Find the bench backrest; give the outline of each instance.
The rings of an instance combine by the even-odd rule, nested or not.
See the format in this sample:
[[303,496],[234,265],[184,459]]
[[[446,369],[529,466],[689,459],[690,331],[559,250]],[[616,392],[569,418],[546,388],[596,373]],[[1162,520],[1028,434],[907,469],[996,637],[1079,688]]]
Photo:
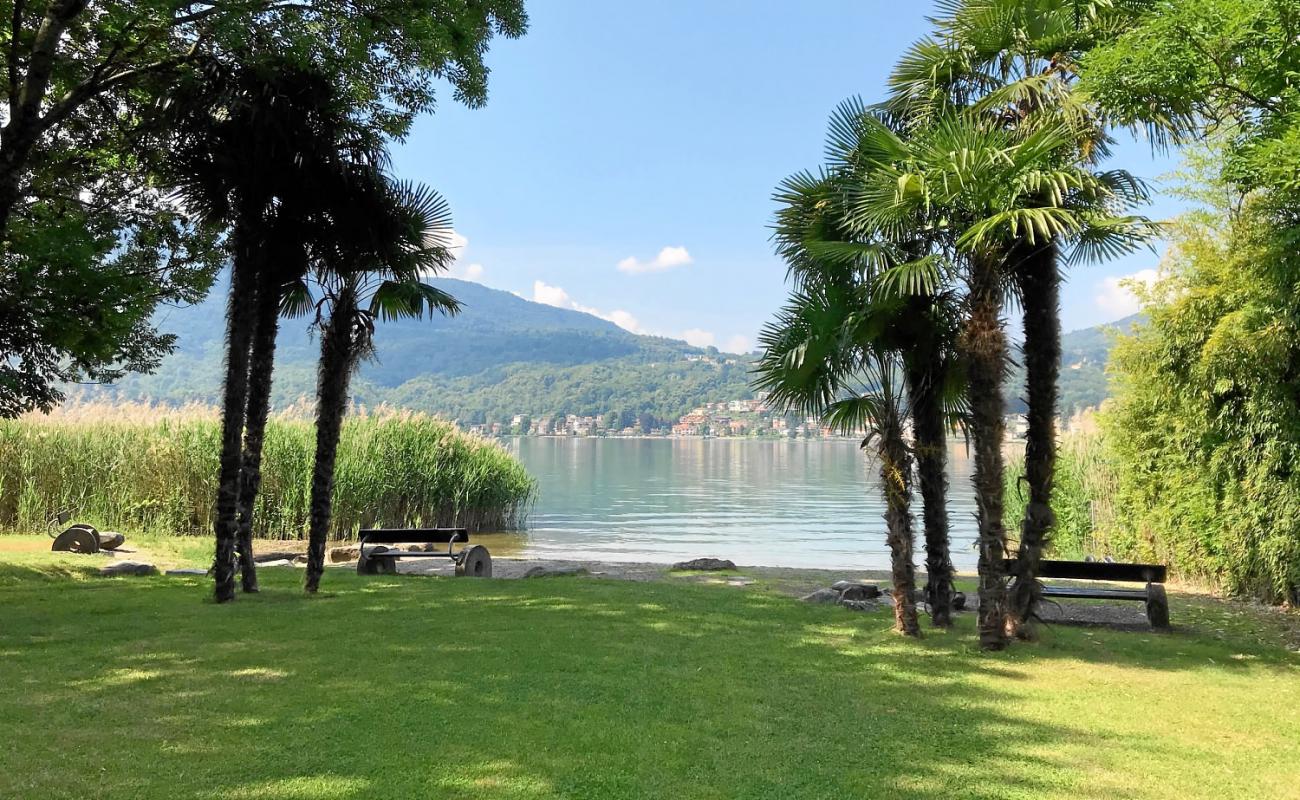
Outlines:
[[359,534],[361,540],[367,543],[380,544],[421,543],[446,544],[454,541],[458,543],[467,542],[470,538],[468,528],[436,528],[386,529],[362,529]]
[[[1123,563],[1098,561],[1041,560],[1039,564],[1039,577],[1048,578],[1153,583],[1165,583],[1167,575],[1167,566],[1155,564]],[[1015,563],[1013,559],[1003,561],[1008,573]]]

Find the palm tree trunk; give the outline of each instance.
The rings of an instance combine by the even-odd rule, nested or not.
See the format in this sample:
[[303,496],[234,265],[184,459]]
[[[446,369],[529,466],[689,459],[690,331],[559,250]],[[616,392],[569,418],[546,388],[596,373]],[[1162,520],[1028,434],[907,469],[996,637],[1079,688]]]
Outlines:
[[896,417],[883,426],[878,453],[880,461],[880,475],[886,502],[887,541],[890,548],[896,630],[906,635],[916,637],[921,636],[915,599],[915,583],[913,519],[910,509],[911,487],[911,462],[902,434],[902,421]]
[[942,356],[933,350],[923,355],[909,370],[908,380],[911,403],[918,479],[923,508],[927,579],[925,594],[932,622],[936,627],[949,627],[951,623],[954,588],[953,582],[954,570],[951,560],[946,494],[947,490],[945,421],[942,400],[943,366],[934,362]]
[[223,393],[221,448],[215,523],[214,595],[217,602],[227,602],[235,598],[235,549],[238,533],[238,512],[242,440],[247,398],[249,356],[254,308],[249,296],[254,291],[253,268],[247,253],[240,253],[247,245],[246,231],[236,231],[236,254],[233,260],[231,285],[227,308],[226,371]]
[[1029,252],[1018,262],[1016,275],[1022,295],[1024,338],[1023,350],[1026,372],[1028,413],[1025,458],[1025,475],[1029,489],[1029,499],[1022,522],[1010,607],[1010,619],[1018,636],[1032,639],[1042,588],[1037,578],[1040,560],[1055,521],[1051,503],[1056,452],[1055,423],[1061,353],[1061,337],[1059,317],[1059,276],[1056,244],[1048,243]]
[[1006,341],[1000,316],[1002,303],[1001,259],[985,255],[974,258],[971,266],[969,319],[962,334],[962,344],[968,356],[968,385],[971,409],[971,428],[975,456],[973,483],[977,508],[979,596],[978,627],[981,648],[988,650],[1000,650],[1006,646],[1006,583],[1003,564],[1007,549],[1003,515],[1004,461],[1002,450],[1005,434],[1003,384],[1006,371]]
[[244,440],[240,477],[238,528],[238,549],[242,588],[247,593],[258,592],[258,587],[252,542],[253,512],[261,482],[260,463],[266,425],[269,413],[275,352],[279,318],[279,291],[273,286],[261,286],[258,294],[252,340]]
[[306,592],[317,592],[324,567],[325,547],[330,527],[335,463],[343,418],[346,411],[348,387],[355,359],[352,329],[356,312],[356,295],[354,286],[345,284],[334,304],[331,315],[322,336],[318,383],[315,460],[312,479],[308,556],[305,583]]

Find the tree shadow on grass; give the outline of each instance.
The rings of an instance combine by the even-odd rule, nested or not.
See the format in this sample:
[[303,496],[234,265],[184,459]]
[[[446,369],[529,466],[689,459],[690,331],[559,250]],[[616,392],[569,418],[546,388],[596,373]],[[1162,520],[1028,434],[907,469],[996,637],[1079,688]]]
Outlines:
[[[111,591],[89,591],[97,584],[28,584],[0,593],[7,615],[0,636],[0,682],[17,690],[0,697],[0,717],[33,735],[12,738],[1,752],[0,795],[22,797],[364,798],[735,797],[1109,797],[1126,792],[1103,767],[1125,761],[1188,759],[1177,739],[1135,736],[1074,715],[1103,676],[1136,666],[1158,673],[1203,672],[1261,675],[1295,670],[1294,663],[1263,650],[1249,660],[1206,665],[1205,654],[1226,655],[1225,647],[1170,635],[1142,649],[1136,637],[1108,633],[1095,645],[1079,630],[996,657],[978,652],[968,618],[956,630],[911,643],[891,634],[889,613],[859,614],[731,588],[566,579],[537,582],[335,578],[329,604],[303,599],[295,573],[264,576],[264,592],[222,607],[200,601],[209,584],[192,578],[113,581]],[[1115,709],[1132,715],[1143,706],[1125,699]],[[57,742],[59,759],[45,757],[51,742]],[[1061,685],[1043,687],[1045,672]]]

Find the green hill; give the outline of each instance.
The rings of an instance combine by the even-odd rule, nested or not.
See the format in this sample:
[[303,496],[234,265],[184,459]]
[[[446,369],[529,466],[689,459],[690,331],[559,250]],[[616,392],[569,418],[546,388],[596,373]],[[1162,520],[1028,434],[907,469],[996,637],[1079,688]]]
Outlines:
[[[1140,313],[1110,323],[1065,333],[1062,337],[1062,364],[1059,393],[1059,411],[1065,418],[1085,409],[1098,407],[1109,394],[1108,380],[1105,371],[1110,349],[1116,332],[1127,332],[1133,325],[1141,322],[1143,318]],[[1021,396],[1024,376],[1023,367],[1017,364],[1011,375],[1010,405],[1013,412],[1020,413],[1026,409]]]
[[[705,402],[753,397],[748,374],[750,359],[665,338],[636,335],[593,315],[529,301],[510,293],[459,280],[440,279],[433,282],[461,300],[465,309],[458,316],[384,323],[376,328],[377,360],[364,364],[354,383],[354,400],[365,405],[388,404],[443,415],[467,424],[509,421],[515,413],[533,416],[619,414],[621,428],[648,414],[658,426]],[[220,393],[225,287],[217,286],[205,303],[168,311],[159,322],[164,330],[178,334],[178,348],[154,375],[130,375],[114,386],[80,390],[91,397],[171,403],[216,402]],[[1114,328],[1126,329],[1141,318],[1134,316],[1106,325],[1064,334],[1060,408],[1063,415],[1099,405],[1108,393],[1105,365]],[[279,408],[313,396],[318,346],[305,320],[285,320],[278,343],[275,403]],[[1023,372],[1017,365],[1010,379],[1009,410],[1020,413]]]
[[[602,414],[615,410],[625,421],[648,414],[659,420],[673,419],[704,401],[749,398],[747,359],[674,340],[633,334],[596,316],[525,300],[511,293],[460,280],[439,279],[432,282],[457,297],[465,308],[459,316],[383,323],[376,329],[377,360],[364,364],[354,384],[354,400],[367,405],[387,403],[443,415],[470,424],[507,420],[513,415]],[[125,400],[151,400],[169,403],[216,402],[220,390],[225,287],[217,286],[205,303],[168,311],[160,320],[161,328],[178,336],[178,348],[154,375],[130,375],[115,386],[82,390],[85,395]],[[278,408],[313,395],[318,346],[305,320],[285,320],[278,341],[275,403]]]

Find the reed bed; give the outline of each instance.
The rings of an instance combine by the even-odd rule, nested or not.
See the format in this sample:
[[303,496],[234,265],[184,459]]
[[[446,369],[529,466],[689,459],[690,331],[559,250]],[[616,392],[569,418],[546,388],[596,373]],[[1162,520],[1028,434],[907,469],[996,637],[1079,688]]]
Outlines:
[[[1089,412],[1072,420],[1071,429],[1058,439],[1052,502],[1057,521],[1050,535],[1048,553],[1050,557],[1077,559],[1090,555],[1097,557],[1111,553],[1117,516],[1115,497],[1118,490],[1116,473],[1093,415]],[[1008,458],[1006,477],[1005,517],[1009,538],[1016,541],[1027,498],[1027,488],[1023,481],[1023,457]]]
[[[0,422],[0,532],[32,532],[45,529],[51,516],[64,509],[83,519],[126,529],[202,535],[212,530],[220,426],[217,409],[204,406],[165,408],[142,404],[121,405],[91,404]],[[383,409],[357,412],[344,423],[338,456],[333,506],[334,536],[349,539],[360,527],[457,525],[476,530],[516,530],[523,526],[537,487],[534,480],[514,457],[495,443],[459,432],[451,423],[427,415]],[[262,462],[263,482],[256,513],[255,536],[288,540],[306,535],[309,517],[310,478],[315,444],[314,427],[301,408],[274,416],[268,425]]]

